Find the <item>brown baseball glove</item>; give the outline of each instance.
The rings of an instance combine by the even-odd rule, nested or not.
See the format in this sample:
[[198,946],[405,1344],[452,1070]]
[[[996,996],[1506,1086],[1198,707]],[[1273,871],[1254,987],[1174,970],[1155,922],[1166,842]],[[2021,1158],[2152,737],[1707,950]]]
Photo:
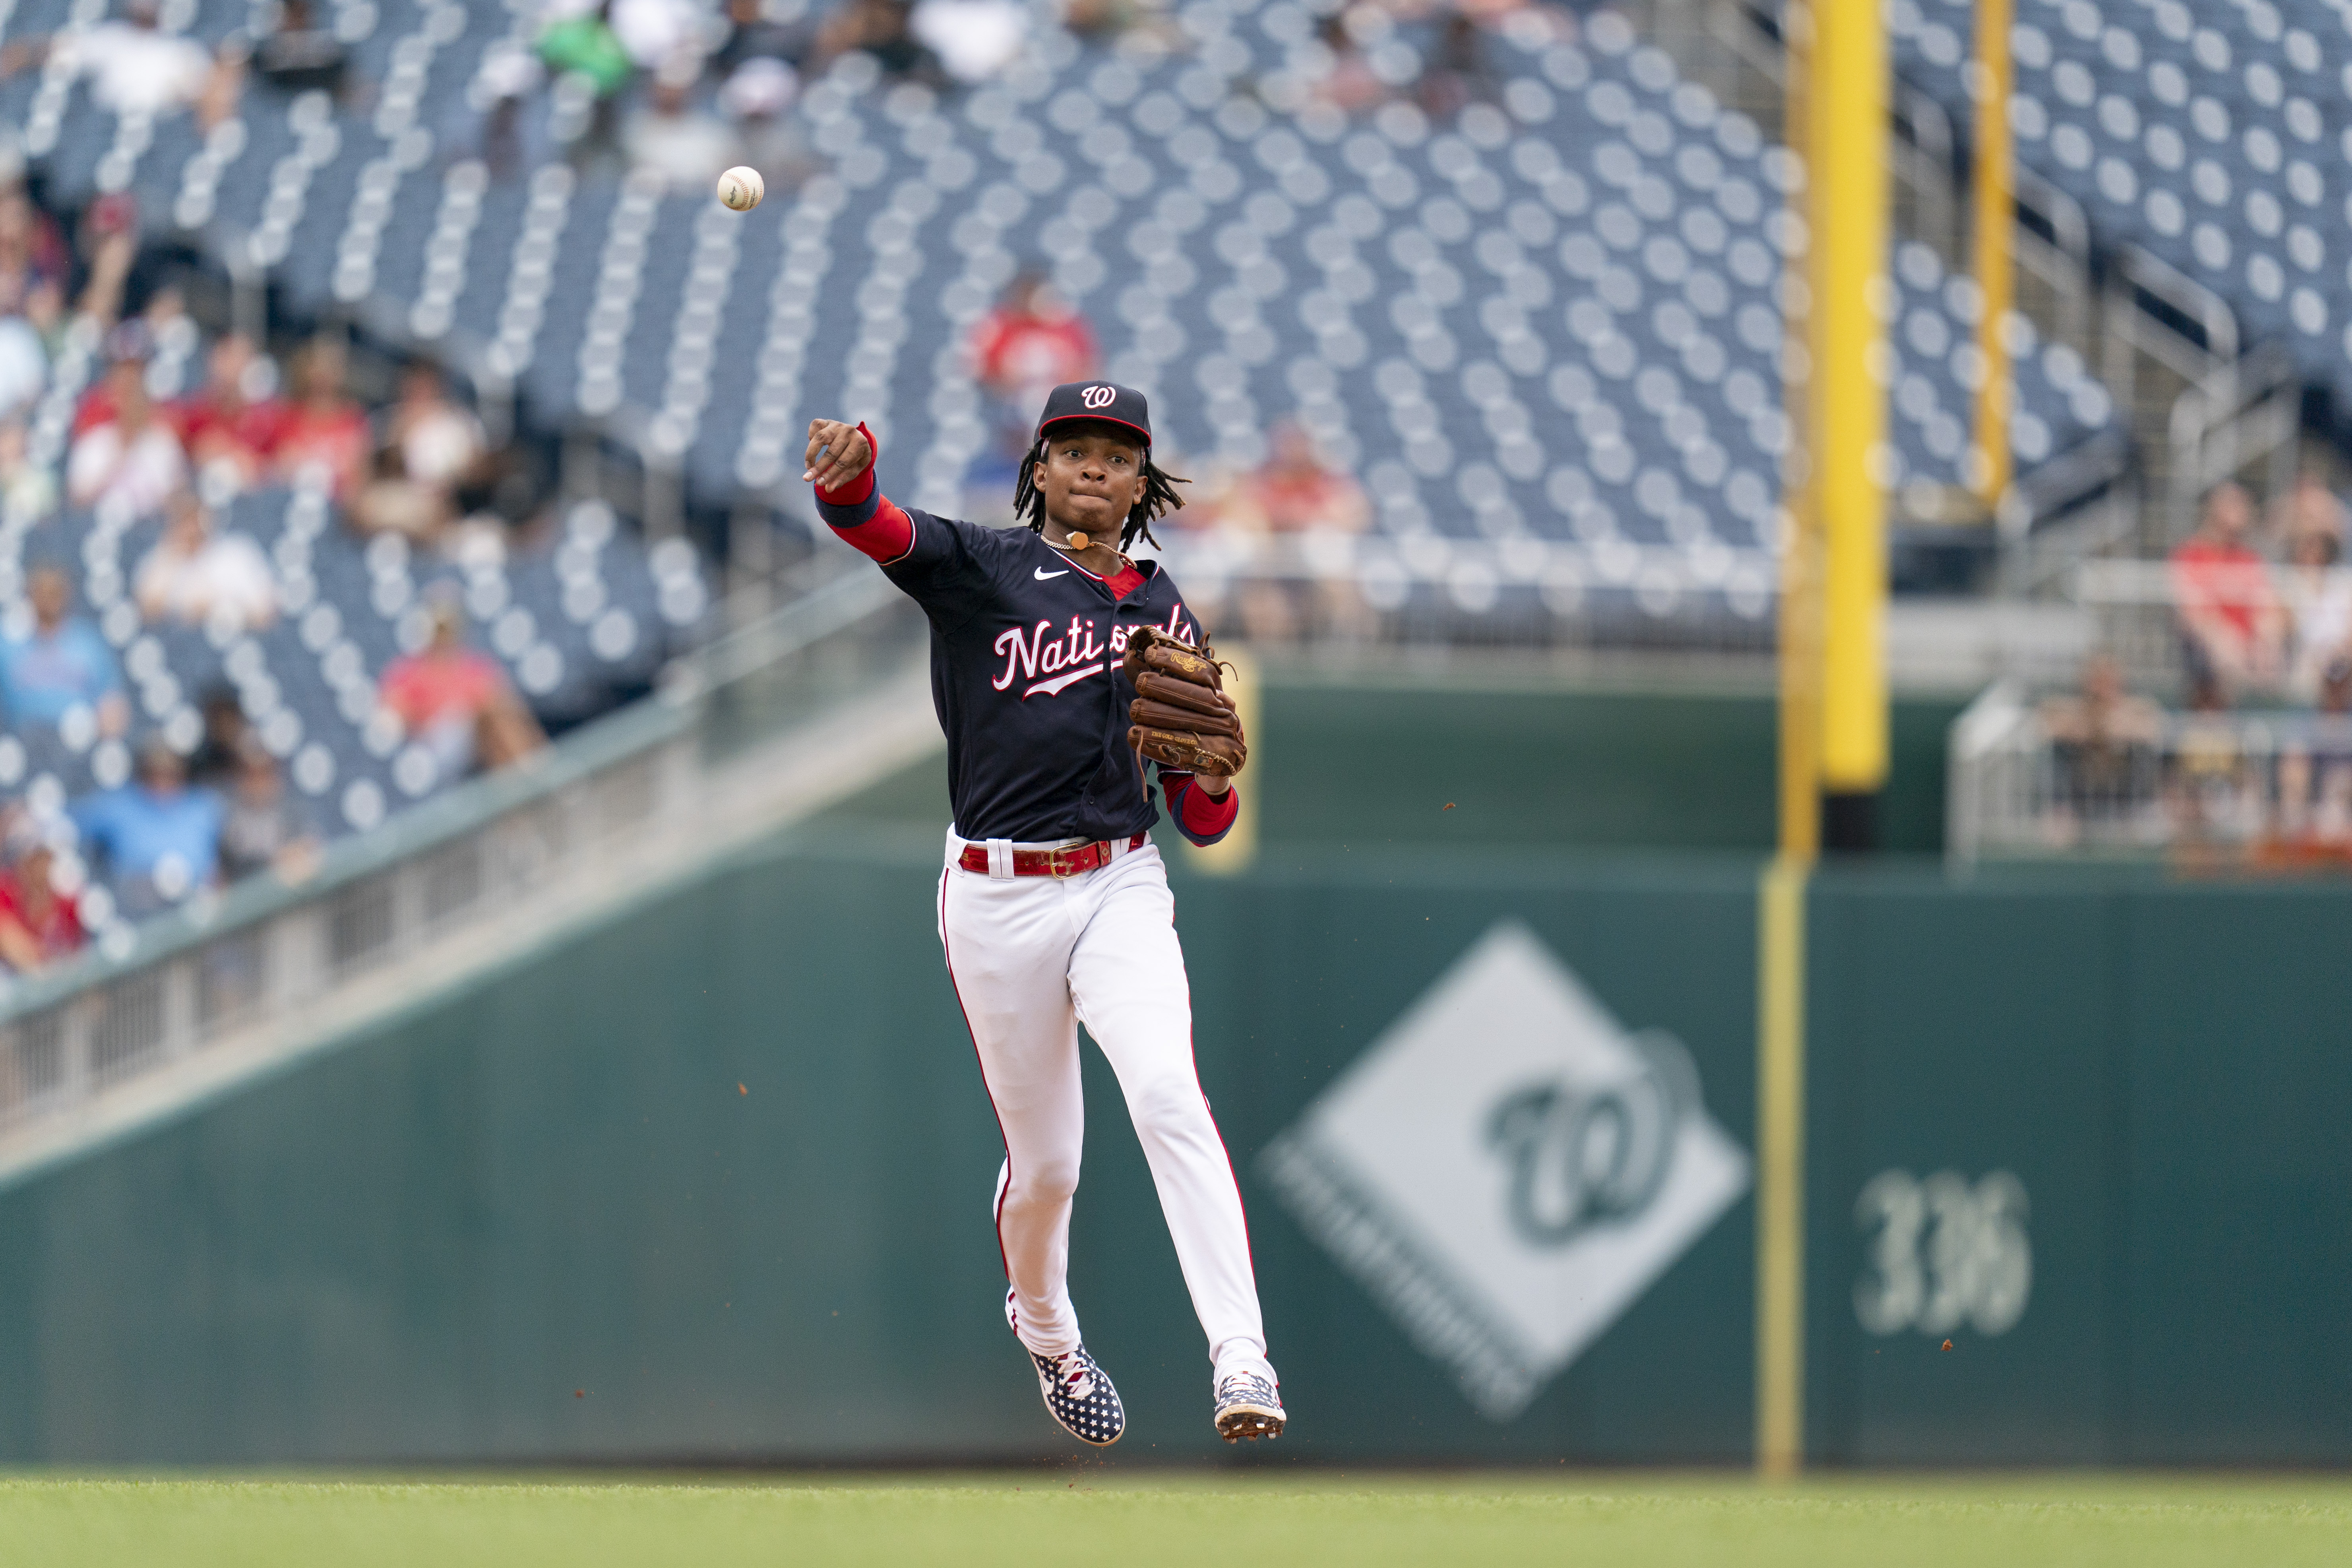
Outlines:
[[1150,626],[1132,631],[1124,654],[1123,669],[1139,694],[1130,705],[1130,743],[1141,754],[1171,768],[1220,776],[1237,774],[1246,761],[1245,739],[1234,703],[1222,690],[1223,671],[1211,647],[1194,648]]

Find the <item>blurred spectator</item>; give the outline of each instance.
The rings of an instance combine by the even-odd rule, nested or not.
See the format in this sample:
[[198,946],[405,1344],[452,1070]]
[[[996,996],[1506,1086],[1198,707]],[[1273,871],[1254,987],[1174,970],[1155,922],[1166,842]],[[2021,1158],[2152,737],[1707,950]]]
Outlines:
[[970,84],[989,79],[1016,57],[1026,39],[1031,22],[1028,7],[1011,0],[918,0],[908,21],[911,36],[936,57],[946,75],[957,81]]
[[2227,481],[2208,493],[2197,531],[2171,553],[2171,578],[2178,604],[2184,652],[2194,687],[2211,675],[2210,692],[2225,700],[2245,684],[2274,681],[2283,672],[2285,617],[2273,588],[2266,563],[2245,542],[2253,519],[2253,504],[2244,489]]
[[735,136],[722,121],[694,103],[691,79],[667,70],[656,79],[644,105],[630,115],[622,132],[622,150],[632,169],[656,176],[672,193],[708,195],[719,174],[737,161]]
[[[134,279],[147,253],[140,244],[140,215],[135,198],[126,191],[96,198],[83,212],[76,241],[87,272],[81,295],[75,309],[98,331],[104,333],[121,319],[126,298],[137,297],[141,291]],[[152,350],[152,334],[145,340]]]
[[817,58],[825,62],[856,49],[873,56],[887,75],[943,87],[948,78],[936,54],[911,32],[911,5],[905,0],[846,0],[825,19],[818,34]]
[[200,474],[226,472],[240,490],[258,483],[270,468],[290,416],[289,406],[276,395],[277,375],[274,364],[244,334],[232,331],[220,338],[210,351],[205,384],[173,409],[188,458]]
[[73,506],[117,508],[131,518],[152,517],[187,480],[187,467],[179,437],[152,401],[147,387],[143,332],[135,335],[135,346],[120,347],[96,397],[102,398],[95,420],[73,441],[67,462],[67,494]]
[[14,419],[27,413],[47,384],[48,353],[38,329],[23,315],[0,315],[0,420]]
[[219,858],[223,879],[232,882],[273,868],[288,882],[302,881],[316,866],[320,839],[313,820],[299,798],[287,789],[276,759],[264,747],[249,742],[240,748],[226,792],[226,809],[219,835]]
[[2315,474],[2304,470],[2284,491],[2273,497],[2269,506],[2268,532],[2288,547],[2305,532],[2314,530],[2341,533],[2344,523],[2344,505]]
[[1318,37],[1327,54],[1329,64],[1314,89],[1318,98],[1348,114],[1361,113],[1377,107],[1388,98],[1388,86],[1374,70],[1356,30],[1361,24],[1356,20],[1360,7],[1328,15],[1318,25]]
[[1493,98],[1496,86],[1494,71],[1487,60],[1485,37],[1476,21],[1462,9],[1454,9],[1443,18],[1419,83],[1418,96],[1424,112],[1436,121],[1449,120],[1469,103]]
[[208,686],[198,702],[203,728],[200,742],[188,758],[188,772],[192,784],[226,792],[232,782],[244,750],[255,742],[252,730],[235,688],[220,681]]
[[400,399],[383,417],[376,476],[362,493],[353,509],[353,523],[364,532],[394,531],[420,539],[436,537],[453,514],[459,488],[480,481],[488,456],[486,437],[476,416],[447,397],[439,370],[426,362],[414,362],[403,371]]
[[556,132],[569,141],[572,162],[581,166],[607,163],[617,145],[621,101],[635,75],[636,63],[610,24],[610,1],[583,9],[550,7],[551,19],[538,37],[539,59],[551,76],[559,79],[557,99],[562,104],[568,90],[562,78],[586,86],[588,119]]
[[2086,827],[2128,820],[2157,799],[2164,727],[2163,715],[2154,703],[2127,692],[2120,668],[2115,659],[2102,653],[2084,662],[2077,695],[2052,699],[2042,705],[2040,722],[2053,749],[2056,774],[2052,837],[2072,843]]
[[121,20],[16,44],[0,52],[0,76],[46,63],[71,76],[89,76],[93,101],[113,113],[154,117],[201,105],[208,109],[207,122],[224,108],[221,83],[235,75],[194,40],[161,29],[158,0],[126,0]]
[[190,366],[203,340],[203,331],[186,309],[185,297],[176,283],[163,282],[151,290],[137,321],[148,334],[152,349],[146,379],[151,396],[165,404],[164,417],[179,431],[173,402],[186,391]]
[[345,392],[346,357],[341,343],[324,334],[310,341],[296,354],[292,368],[292,403],[278,437],[274,463],[280,476],[299,483],[306,469],[323,469],[337,500],[349,501],[363,478],[372,444],[366,414]]
[[403,469],[398,447],[388,446],[377,448],[372,477],[353,500],[345,517],[351,528],[363,535],[395,533],[420,543],[436,542],[451,518],[447,496],[442,489],[410,479]]
[[54,282],[43,281],[35,286],[26,299],[20,318],[37,335],[47,356],[53,360],[65,337],[66,329],[70,323],[63,289]]
[[462,611],[454,595],[437,595],[431,600],[432,632],[425,648],[394,660],[383,676],[379,698],[401,720],[408,731],[436,757],[444,778],[462,777],[478,766],[497,770],[540,750],[546,740],[536,721],[511,690],[501,668],[487,655],[467,646]]
[[35,623],[24,640],[0,639],[0,710],[11,729],[33,722],[55,728],[74,707],[86,706],[95,715],[100,733],[119,736],[128,725],[129,710],[117,661],[108,642],[88,620],[68,615],[72,590],[63,571],[46,563],[32,569],[26,587]]
[[1093,374],[1099,353],[1095,335],[1086,320],[1062,301],[1043,274],[1031,271],[1017,276],[1007,287],[998,305],[974,328],[971,342],[977,377],[989,395],[1024,409],[1031,423],[1051,387]]
[[208,510],[193,492],[184,491],[173,498],[164,535],[137,566],[132,587],[142,615],[151,622],[171,619],[185,624],[255,629],[268,626],[276,618],[278,587],[268,559],[257,542],[244,533],[216,531]]
[[716,72],[730,79],[749,61],[772,58],[796,69],[808,57],[814,42],[814,26],[806,21],[782,22],[771,18],[761,0],[730,0],[726,9],[729,31],[709,62]]
[[[97,426],[115,421],[121,406],[119,395],[126,377],[113,373],[128,364],[136,364],[151,401],[155,400],[159,339],[154,325],[143,318],[133,318],[116,326],[106,337],[103,354],[110,371],[84,391],[75,407],[71,434],[78,438]],[[172,292],[165,297],[165,320],[177,307],[177,293]]]
[[2211,669],[2191,672],[2188,711],[2175,726],[2168,764],[2168,792],[2180,847],[2192,853],[2223,841],[2242,842],[2255,836],[2263,814],[2239,728],[2228,714],[2228,695]]
[[1036,415],[1052,386],[1094,374],[1099,356],[1096,337],[1086,320],[1062,301],[1043,274],[1024,270],[1008,284],[997,306],[975,325],[968,344],[976,377],[988,401],[988,416],[995,433],[995,450],[975,466],[970,483],[992,494],[1009,486],[1034,445]]
[[451,492],[477,479],[487,452],[487,437],[478,416],[448,396],[441,370],[427,361],[415,361],[403,369],[398,399],[384,418],[384,444],[399,452],[403,471],[412,479]]
[[741,161],[761,173],[771,195],[803,184],[814,167],[814,160],[801,125],[788,111],[798,95],[799,80],[792,66],[779,58],[762,56],[748,59],[730,75],[718,95],[721,109],[734,122]]
[[52,879],[57,859],[47,834],[27,816],[19,814],[6,823],[5,837],[0,837],[0,969],[28,975],[70,956],[80,949],[86,940],[74,900],[60,895]]
[[159,735],[151,737],[140,746],[135,780],[124,786],[75,802],[70,808],[86,858],[103,868],[123,915],[135,919],[177,903],[191,892],[217,881],[219,838],[225,813],[221,798],[210,790],[190,787],[182,756]]
[[55,477],[48,467],[30,460],[27,432],[20,419],[0,419],[0,523],[26,524],[41,521],[55,511],[58,497]]
[[2305,851],[2322,849],[2339,854],[2352,849],[2352,657],[2339,655],[2323,669],[2316,693],[2318,712],[2309,730],[2291,736],[2281,750],[2278,764],[2279,837],[2289,845]]
[[2352,655],[2352,573],[2339,564],[2344,537],[2343,509],[2333,494],[2308,478],[2300,485],[2288,546],[2289,562],[2279,576],[2279,593],[2292,638],[2293,659],[2289,674],[2289,692],[2302,701],[2316,700],[2325,673],[2334,664]]
[[1297,639],[1318,607],[1327,631],[1364,636],[1364,609],[1350,575],[1320,572],[1292,541],[1301,536],[1355,534],[1367,527],[1372,515],[1369,499],[1356,479],[1324,463],[1307,432],[1295,421],[1284,420],[1272,430],[1268,460],[1236,481],[1213,507],[1217,524],[1236,534],[1264,536],[1276,573],[1246,580],[1237,595],[1243,633],[1254,640],[1280,642]]
[[636,64],[609,22],[610,4],[554,15],[538,39],[539,56],[552,75],[576,74],[587,79],[599,101],[608,101],[618,96],[632,81]]
[[1155,11],[1149,0],[1062,0],[1061,19],[1066,30],[1091,43],[1103,44],[1115,40],[1131,29],[1157,19]]
[[466,101],[471,122],[452,136],[452,149],[467,149],[481,159],[493,179],[504,180],[515,176],[539,160],[526,152],[524,110],[546,78],[538,58],[509,40],[499,40],[487,49]]
[[62,234],[54,221],[37,208],[19,184],[0,191],[0,314],[25,313],[34,294],[46,287],[61,292],[68,281],[71,260]]
[[1324,464],[1306,430],[1294,420],[1283,420],[1271,431],[1270,454],[1265,463],[1243,479],[1223,515],[1238,526],[1275,533],[1292,533],[1320,530],[1352,533],[1361,531],[1370,521],[1371,508],[1363,489],[1352,476]]
[[691,0],[611,0],[608,23],[616,38],[637,66],[648,71],[682,70],[690,78],[700,65],[702,8]]
[[310,0],[283,0],[277,26],[253,47],[251,67],[271,87],[289,93],[322,89],[340,98],[348,88],[350,52],[331,28],[319,26]]

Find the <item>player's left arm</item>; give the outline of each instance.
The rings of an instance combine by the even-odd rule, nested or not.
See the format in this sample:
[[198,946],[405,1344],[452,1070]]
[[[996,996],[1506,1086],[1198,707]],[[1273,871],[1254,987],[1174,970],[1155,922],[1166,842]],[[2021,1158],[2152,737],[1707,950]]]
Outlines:
[[[1170,816],[1179,832],[1191,843],[1203,847],[1225,838],[1238,818],[1240,796],[1232,775],[1193,772],[1155,763]],[[1180,596],[1178,605],[1181,621],[1189,624],[1181,639],[1197,646],[1203,642],[1203,628]]]
[[1172,822],[1187,841],[1203,847],[1225,838],[1238,818],[1240,795],[1230,777],[1213,777],[1162,769],[1159,774]]

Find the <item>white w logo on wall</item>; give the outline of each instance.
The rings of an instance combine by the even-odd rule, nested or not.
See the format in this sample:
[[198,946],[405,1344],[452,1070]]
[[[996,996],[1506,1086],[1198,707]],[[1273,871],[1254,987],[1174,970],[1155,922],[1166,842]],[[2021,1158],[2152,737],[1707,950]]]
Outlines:
[[1525,926],[1507,921],[1493,927],[1263,1153],[1260,1168],[1304,1227],[1391,1313],[1421,1349],[1454,1369],[1471,1402],[1492,1419],[1509,1420],[1610,1325],[1748,1189],[1748,1160],[1703,1108],[1697,1075],[1681,1044],[1661,1032],[1627,1033]]

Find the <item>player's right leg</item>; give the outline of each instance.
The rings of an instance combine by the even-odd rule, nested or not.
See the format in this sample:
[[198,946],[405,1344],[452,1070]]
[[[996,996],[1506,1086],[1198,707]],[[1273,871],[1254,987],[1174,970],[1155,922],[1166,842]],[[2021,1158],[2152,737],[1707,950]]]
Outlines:
[[1008,1282],[1007,1318],[1037,1370],[1047,1407],[1066,1428],[1089,1444],[1114,1442],[1123,1430],[1123,1412],[1109,1380],[1085,1352],[1066,1285],[1068,1229],[1083,1142],[1084,1118],[1076,1020],[1065,974],[1075,933],[1057,882],[1038,877],[998,881],[952,864],[961,841],[952,840],[940,895],[940,927],[947,962],[1007,1150],[992,1207]]
[[1281,1435],[1287,1419],[1266,1350],[1243,1205],[1230,1159],[1198,1079],[1192,1051],[1189,984],[1172,918],[1172,901],[1156,848],[1148,847],[1092,875],[1085,928],[1071,956],[1070,984],[1085,1022],[1116,1072],[1151,1172],[1183,1274],[1208,1342],[1216,1431],[1228,1441]]

